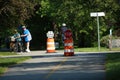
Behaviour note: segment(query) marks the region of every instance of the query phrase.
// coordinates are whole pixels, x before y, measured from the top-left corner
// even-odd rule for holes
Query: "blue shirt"
[[[30,32],[28,29],[24,30],[23,34],[26,35],[28,35],[24,37],[26,42],[30,41],[31,39],[32,41],[32,37]]]

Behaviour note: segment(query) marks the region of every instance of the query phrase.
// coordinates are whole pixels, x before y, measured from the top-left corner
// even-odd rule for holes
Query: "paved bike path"
[[[8,70],[4,75],[0,77],[0,80],[105,80],[105,65],[104,67],[105,61],[105,54],[107,53],[87,53],[77,52],[76,51],[75,56],[67,57],[63,56],[63,51],[61,51],[54,53],[47,53],[44,51],[33,51],[30,53],[23,53],[19,55],[19,57],[22,56],[33,56],[33,58],[22,63],[23,64],[14,65],[16,66],[11,66]],[[12,56],[14,57],[18,57],[16,56]]]

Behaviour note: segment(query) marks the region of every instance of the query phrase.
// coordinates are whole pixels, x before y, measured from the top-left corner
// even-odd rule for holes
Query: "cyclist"
[[[22,52],[22,40],[20,34],[17,30],[14,30],[14,34],[15,42],[15,47],[17,52]]]

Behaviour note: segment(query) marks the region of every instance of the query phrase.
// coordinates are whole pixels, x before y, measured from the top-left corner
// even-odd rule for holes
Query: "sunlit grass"
[[[100,50],[96,47],[91,47],[89,48],[75,48],[75,51],[78,52],[98,52]],[[101,46],[100,51],[109,51],[109,49],[107,48],[102,47]]]
[[[21,57],[19,58],[0,58],[0,75],[4,73],[7,69],[8,67],[12,65],[17,64],[28,59],[30,59],[30,57]]]
[[[120,51],[120,48],[112,48],[112,51]]]
[[[7,69],[7,67],[0,67],[0,75],[2,75]]]
[[[0,52],[0,56],[12,55],[16,55],[16,53],[10,52]]]

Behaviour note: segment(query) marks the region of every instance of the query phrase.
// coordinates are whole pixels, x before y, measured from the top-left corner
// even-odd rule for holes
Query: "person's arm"
[[[23,34],[25,35],[21,35],[21,37],[24,37],[28,35],[29,34]]]
[[[25,32],[21,35],[21,37],[25,37],[29,35],[28,34],[27,31],[23,31]]]

